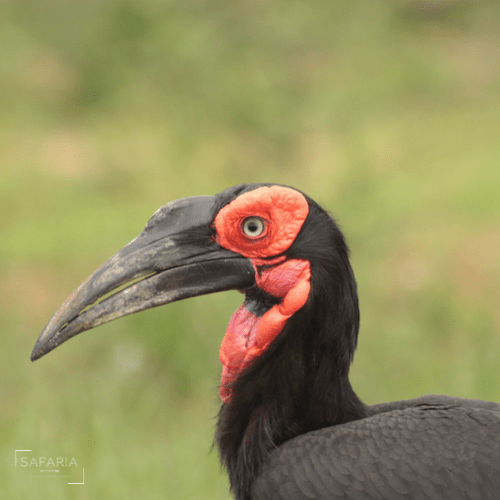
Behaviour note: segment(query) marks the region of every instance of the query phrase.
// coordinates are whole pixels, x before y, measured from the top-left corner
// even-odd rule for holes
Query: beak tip
[[[32,362],[40,358],[55,348],[60,343],[56,341],[55,336],[49,336],[46,332],[46,330],[44,330],[37,340],[31,354],[30,358]]]
[[[37,341],[35,345],[31,354],[30,358],[32,362],[36,361],[38,359],[48,352],[45,348],[44,350],[44,344],[38,341]]]

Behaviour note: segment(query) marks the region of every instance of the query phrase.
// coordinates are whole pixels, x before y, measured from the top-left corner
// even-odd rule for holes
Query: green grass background
[[[4,0],[0,5],[0,499],[228,499],[228,482],[211,447],[220,371],[217,351],[230,316],[243,298],[235,292],[197,298],[121,319],[77,337],[33,365],[28,359],[37,336],[54,311],[88,274],[135,236],[158,207],[171,200],[198,194],[213,194],[240,182],[276,182],[299,187],[335,215],[349,240],[360,292],[362,327],[351,378],[356,391],[367,404],[434,393],[500,401],[500,4],[495,0],[451,0],[225,1],[97,0],[85,2]],[[15,449],[33,449],[33,456],[74,457],[78,464],[69,481],[78,481],[85,467],[85,485],[69,485],[63,478],[29,477],[39,472],[13,465]]]

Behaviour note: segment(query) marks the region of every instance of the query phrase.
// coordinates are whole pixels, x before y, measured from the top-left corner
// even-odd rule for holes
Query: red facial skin
[[[222,246],[251,259],[256,271],[255,277],[257,286],[271,295],[282,300],[259,318],[241,306],[232,316],[220,349],[220,359],[223,365],[223,369],[220,392],[224,402],[230,402],[232,384],[239,374],[256,358],[264,351],[282,330],[288,319],[306,303],[310,290],[310,261],[299,259],[287,259],[285,255],[272,259],[262,260],[284,253],[291,246],[307,217],[309,209],[307,201],[301,193],[289,188],[279,186],[263,187],[243,194],[221,209],[214,221],[217,234],[216,241]],[[258,217],[263,221],[264,227],[261,233],[255,236],[244,234],[244,221],[250,217]],[[275,265],[258,273],[258,266]]]

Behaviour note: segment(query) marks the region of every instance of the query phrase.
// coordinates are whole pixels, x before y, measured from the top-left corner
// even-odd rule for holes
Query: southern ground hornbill
[[[86,279],[58,310],[39,337],[32,354],[33,361],[80,332],[125,315],[192,296],[233,289],[245,292],[245,302],[232,316],[220,349],[222,376],[220,391],[223,403],[218,416],[216,439],[223,465],[227,468],[233,493],[238,500],[261,499],[472,499],[500,499],[500,404],[435,395],[366,407],[356,396],[347,377],[357,341],[359,315],[356,285],[344,239],[334,220],[309,197],[292,188],[267,183],[235,186],[217,195],[191,197],[168,203],[156,212],[139,235]]]

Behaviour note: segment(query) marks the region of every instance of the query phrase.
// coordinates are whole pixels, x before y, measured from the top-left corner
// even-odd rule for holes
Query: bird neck
[[[323,293],[318,289],[305,306],[292,317],[278,336],[266,350],[238,375],[231,385],[231,397],[221,408],[218,418],[216,440],[223,465],[227,468],[232,489],[238,500],[246,500],[250,498],[251,485],[273,449],[286,441],[304,433],[366,417],[365,407],[353,390],[347,375],[356,341],[359,316],[356,293],[345,294],[331,306],[331,293]],[[247,294],[246,306],[256,310],[271,307],[263,293]]]

